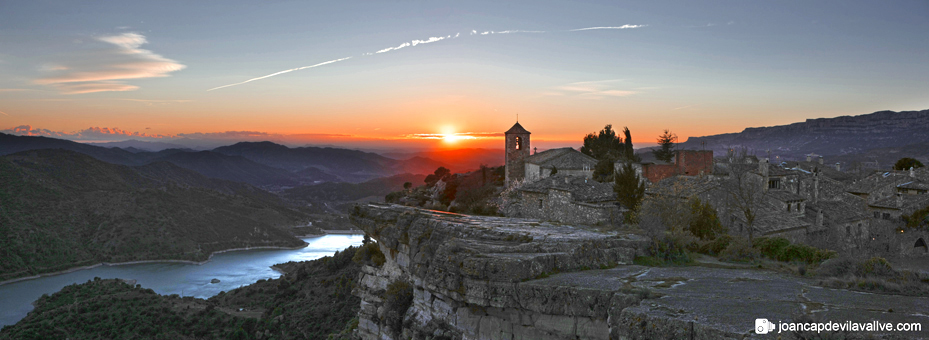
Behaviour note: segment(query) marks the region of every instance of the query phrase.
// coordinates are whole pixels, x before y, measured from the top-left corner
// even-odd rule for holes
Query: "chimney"
[[[820,207],[820,209],[817,209],[816,222],[816,227],[818,228],[822,228],[823,226],[824,218],[823,211]]]
[[[841,163],[837,162],[835,165],[835,167],[837,171],[841,171]]]
[[[896,193],[896,204],[897,208],[902,208],[903,206],[903,196],[900,192]]]
[[[819,164],[824,164],[824,160],[822,156],[819,156]]]
[[[806,157],[806,162],[812,162],[812,157],[809,153]]]
[[[769,159],[765,158],[761,161],[759,161],[759,170],[761,173],[763,177],[762,187],[764,192],[767,192],[769,188],[769,173],[768,160]]]
[[[909,170],[909,176],[911,177],[915,177],[915,171],[914,167],[911,166]]]
[[[813,173],[814,182],[813,185],[814,185],[813,192],[813,202],[816,203],[818,202],[819,198],[820,177],[820,173],[818,171]]]

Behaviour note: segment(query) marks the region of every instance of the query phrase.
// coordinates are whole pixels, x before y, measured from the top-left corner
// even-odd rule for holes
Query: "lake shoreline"
[[[272,246],[260,246],[254,247],[234,248],[215,251],[210,254],[206,260],[202,261],[178,260],[165,259],[163,260],[143,260],[109,263],[111,262],[103,262],[91,265],[75,267],[64,270],[48,273],[44,273],[31,276],[0,281],[0,286],[8,284],[46,277],[71,273],[77,271],[91,269],[103,266],[116,266],[151,263],[177,263],[198,265],[202,265],[211,261],[214,255],[227,252],[247,250],[259,250],[263,249],[270,250],[295,250],[307,247],[310,244],[304,241],[303,246],[294,247]],[[304,237],[297,237],[300,238],[318,237],[326,235],[311,235]]]

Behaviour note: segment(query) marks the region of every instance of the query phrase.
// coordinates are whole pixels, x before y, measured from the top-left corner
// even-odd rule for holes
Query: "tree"
[[[408,190],[412,188],[412,183],[410,182],[406,182],[403,184],[403,188],[406,190]]]
[[[640,158],[635,155],[632,140],[631,133],[628,127],[624,127],[623,132],[625,136],[624,143],[624,155],[625,160],[632,162],[639,162]]]
[[[726,195],[726,209],[727,213],[732,209],[741,215],[741,219],[744,220],[745,225],[740,226],[740,230],[744,227],[748,227],[749,240],[753,240],[754,234],[754,222],[768,192],[764,189],[768,184],[763,182],[758,176],[751,173],[752,169],[757,169],[756,165],[751,164],[747,160],[749,156],[748,149],[743,147],[738,149],[730,150],[728,157],[730,158],[728,179],[722,185]]]
[[[913,158],[905,157],[900,159],[894,164],[893,169],[896,170],[907,170],[911,168],[920,168],[925,166],[919,161]]]
[[[678,137],[667,129],[665,129],[663,134],[657,138],[657,142],[660,148],[653,151],[654,156],[659,160],[669,162],[673,159],[674,155],[674,146],[677,141]]]
[[[428,175],[423,181],[430,187],[436,184],[440,180],[448,179],[447,178],[451,173],[449,169],[441,166],[435,170],[433,174]]]
[[[645,183],[640,180],[630,162],[626,162],[614,176],[614,185],[613,189],[617,196],[617,201],[630,210],[625,219],[627,223],[633,222],[634,217],[644,197],[645,189]]]
[[[608,158],[607,159],[599,160],[595,166],[593,171],[592,178],[597,181],[602,183],[614,180],[614,164],[615,160]]]
[[[607,124],[598,134],[590,133],[584,137],[584,143],[580,150],[581,152],[598,160],[611,159],[614,161],[623,155],[623,147],[621,138],[617,136],[611,124]]]
[[[693,217],[690,223],[690,232],[695,236],[701,239],[714,239],[717,235],[725,233],[725,229],[721,224],[717,216],[716,210],[708,202],[703,202],[699,199],[695,197],[691,199],[690,205]]]

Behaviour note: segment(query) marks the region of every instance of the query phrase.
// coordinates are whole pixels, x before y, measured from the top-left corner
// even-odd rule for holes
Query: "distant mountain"
[[[332,148],[306,147],[291,148],[270,142],[241,142],[236,144],[217,148],[212,150],[226,155],[241,156],[259,163],[292,171],[301,171],[311,167],[319,169],[327,173],[338,176],[342,180],[348,182],[360,182],[374,178],[403,173],[431,173],[442,164],[433,160],[422,158],[415,158],[407,160],[398,160],[382,156],[378,154],[346,149]]]
[[[428,159],[436,162],[455,172],[467,172],[479,169],[482,164],[491,167],[502,165],[505,163],[505,155],[503,149],[466,148],[462,149],[425,151],[412,153],[405,153],[397,152],[384,154],[385,156],[400,160],[414,158]]]
[[[154,152],[169,149],[185,149],[186,147],[179,144],[160,142],[154,142],[134,140],[128,140],[124,141],[116,142],[94,143],[93,145],[111,148],[115,147],[120,148],[127,149],[131,148],[145,151]]]
[[[257,186],[288,186],[293,187],[302,183],[297,175],[285,170],[264,165],[252,161],[240,156],[230,156],[215,152],[206,151],[198,152],[177,152],[153,159],[152,161],[166,161],[187,169],[193,170],[208,177],[246,183]]]
[[[0,280],[62,270],[72,267],[97,263],[160,259],[205,260],[212,252],[229,248],[264,246],[298,246],[304,243],[278,227],[304,224],[308,216],[281,201],[277,196],[245,184],[213,179],[166,162],[159,162],[137,167],[110,164],[80,153],[64,150],[44,149],[26,151],[0,157],[0,236]]]
[[[779,156],[789,159],[800,159],[811,153],[826,156],[855,155],[874,149],[899,147],[919,143],[929,143],[929,110],[896,112],[892,111],[883,111],[857,116],[844,116],[832,118],[809,119],[803,122],[786,125],[767,127],[747,128],[741,132],[700,137],[691,137],[678,147],[697,150],[704,148],[720,155],[730,148],[746,147],[762,157],[769,149],[772,157]]]
[[[353,201],[372,196],[378,196],[382,197],[392,192],[402,190],[404,182],[411,182],[413,186],[421,185],[426,175],[402,174],[388,177],[374,179],[361,183],[325,183],[309,186],[301,186],[283,191],[283,196],[289,199],[309,201],[340,202]]]
[[[66,140],[45,137],[27,136],[17,136],[8,134],[0,133],[0,155],[6,155],[22,151],[42,149],[60,149],[78,152],[109,163],[127,165],[139,165],[144,164],[143,157],[136,153],[131,152],[118,148],[107,148],[88,144],[84,144]]]

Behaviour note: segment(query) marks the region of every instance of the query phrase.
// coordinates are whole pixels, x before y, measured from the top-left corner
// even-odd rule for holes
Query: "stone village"
[[[721,222],[731,235],[773,236],[836,251],[865,250],[876,254],[929,256],[929,234],[917,231],[899,232],[903,224],[902,217],[929,205],[929,169],[923,168],[900,171],[877,171],[860,178],[841,171],[840,166],[826,164],[822,156],[808,155],[805,161],[788,161],[777,164],[751,156],[735,157],[731,155],[715,158],[712,151],[676,150],[672,162],[637,162],[632,165],[639,178],[648,185],[648,194],[660,194],[656,188],[676,182],[689,183],[687,192],[679,193],[684,197],[695,196],[713,205]],[[591,179],[597,160],[570,147],[531,153],[531,133],[517,123],[505,132],[506,183],[521,182],[518,207],[506,215],[572,224],[593,224],[615,223],[628,209],[617,202],[611,183],[600,183]],[[728,180],[739,180],[746,185],[757,207],[757,215],[750,230],[731,193],[727,191],[724,184]],[[614,167],[618,170],[624,161],[617,161]],[[551,175],[553,169],[557,169],[556,175]]]

